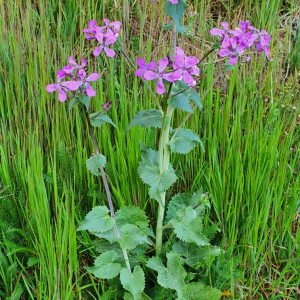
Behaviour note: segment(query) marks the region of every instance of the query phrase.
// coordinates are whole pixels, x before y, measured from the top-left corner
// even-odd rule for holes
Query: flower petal
[[[182,78],[182,73],[183,73],[181,69],[180,70],[176,70],[173,74],[173,78],[175,81],[183,79]]]
[[[81,68],[85,67],[87,62],[85,58],[82,58],[81,63],[80,69]]]
[[[86,94],[90,97],[94,97],[96,94],[95,90],[87,83],[85,83],[86,89]]]
[[[93,54],[94,56],[98,56],[101,52],[103,48],[103,46],[99,46],[101,47],[96,47],[94,51],[93,50]]]
[[[163,80],[164,79],[170,82],[174,82],[175,80],[173,76],[173,73],[165,73],[167,74],[163,74],[162,78],[163,76]]]
[[[189,71],[184,71],[183,74],[183,81],[188,84],[192,83],[194,80],[192,76],[187,72]]]
[[[117,39],[116,38],[114,35],[113,36],[109,36],[105,42],[105,45],[109,45],[115,43]]]
[[[181,47],[177,47],[176,54],[179,55],[186,57],[186,56],[182,48]]]
[[[176,55],[175,58],[173,66],[173,69],[176,69],[174,70],[185,67],[185,56],[180,55]]]
[[[135,72],[135,76],[140,77],[144,74],[145,70],[146,69],[137,69]]]
[[[59,94],[58,100],[61,102],[65,102],[67,97],[66,93],[65,93],[61,87],[59,87],[58,90],[58,96]]]
[[[199,63],[199,60],[194,56],[190,56],[186,59],[185,66],[187,68],[189,68]]]
[[[151,61],[147,66],[148,69],[152,69],[156,68],[156,63],[153,61]]]
[[[227,31],[229,27],[228,26],[228,22],[221,22],[220,25],[225,29],[223,30]]]
[[[91,40],[96,39],[96,37],[89,34],[90,33],[84,32],[86,37],[86,39]]]
[[[114,57],[115,55],[115,51],[112,50],[106,47],[104,47],[104,50],[107,56],[110,57]]]
[[[159,73],[161,73],[168,65],[168,59],[161,59],[159,62]]]
[[[162,95],[160,94],[164,94],[166,90],[164,85],[163,83],[163,79],[160,77],[157,82],[156,89],[157,94]]]
[[[55,91],[59,86],[58,84],[49,84],[51,85],[47,85],[46,88],[47,92],[51,93]]]
[[[96,38],[100,44],[104,44],[103,43],[104,34],[102,33],[103,32],[97,31],[95,35]]]
[[[152,71],[147,71],[143,74],[145,75],[143,76],[145,80],[153,80],[158,78],[159,76],[159,74],[155,73]]]
[[[100,75],[101,74],[95,73],[93,73],[89,75],[86,79],[86,81],[95,81],[99,79]]]
[[[227,49],[220,49],[219,54],[218,52],[219,56],[224,57],[230,55],[232,55],[233,52]]]
[[[229,65],[235,65],[237,63],[237,59],[236,55],[232,55],[230,59],[229,60]]]
[[[75,60],[73,56],[70,56],[69,59],[69,63],[73,64],[77,69],[78,67],[78,65]]]
[[[70,90],[74,91],[78,89],[82,84],[82,81],[68,81],[66,82],[62,82],[61,85],[69,89]]]
[[[96,27],[96,20],[91,20],[89,23],[89,27],[92,28]]]
[[[146,69],[147,67],[146,61],[142,58],[138,58],[137,63],[137,65],[141,68],[142,68]]]
[[[210,34],[214,36],[217,36],[222,35],[226,32],[224,30],[216,28],[214,28],[210,30]]]

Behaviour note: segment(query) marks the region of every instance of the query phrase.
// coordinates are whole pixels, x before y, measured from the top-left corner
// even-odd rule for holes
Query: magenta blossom
[[[85,67],[86,65],[86,60],[87,59],[83,58],[82,59],[80,67],[76,62],[74,58],[75,57],[70,56],[69,59],[69,63],[72,65],[67,65],[62,69],[65,73],[69,75],[70,74],[75,70],[80,70],[80,69]],[[73,77],[72,75],[71,77]]]
[[[114,50],[108,48],[107,46],[116,42],[116,37],[112,35],[113,36],[109,36],[106,40],[104,37],[104,34],[101,32],[97,32],[96,35],[96,37],[98,41],[100,44],[100,46],[95,48],[95,49],[93,52],[94,56],[98,56],[101,52],[103,48],[105,52],[108,57],[114,57],[115,55],[115,51],[112,51]]]
[[[259,35],[255,34],[251,31],[246,32],[250,25],[250,23],[247,19],[247,21],[240,20],[239,24],[240,26],[240,28],[236,28],[235,30],[229,30],[229,33],[238,38],[238,42],[241,43],[242,43],[247,47],[251,47],[254,43],[258,36]]]
[[[175,60],[172,68],[176,71],[173,74],[173,78],[176,80],[181,80],[181,79],[190,86],[194,86],[196,83],[194,79],[191,75],[196,75],[197,77],[200,73],[200,69],[196,66],[199,62],[199,61],[195,56],[191,56],[187,57],[184,53],[182,49],[179,47],[177,47],[177,53],[182,53],[175,56]]]
[[[96,24],[96,20],[91,20],[89,23],[89,25],[90,29],[88,29],[84,28],[83,31],[84,32],[87,39],[90,40],[96,39],[97,38],[89,33],[96,34],[97,30]]]
[[[229,64],[232,65],[236,64],[237,62],[237,56],[243,53],[243,52],[246,47],[247,46],[242,43],[238,44],[238,40],[236,37],[232,37],[229,39],[230,45],[228,48],[224,49],[222,48],[219,52],[220,57],[231,56],[229,60]]]
[[[77,73],[77,75],[79,78],[79,80],[75,81],[71,81],[65,82],[65,86],[70,90],[75,91],[79,89],[81,85],[85,85],[86,89],[86,94],[90,97],[94,97],[96,94],[95,90],[92,88],[88,82],[92,81],[96,81],[101,76],[97,73],[93,73],[86,78],[86,74],[85,71],[81,70],[80,69]]]
[[[220,25],[224,28],[222,29],[214,28],[210,30],[210,34],[214,36],[219,36],[219,40],[223,41],[222,42],[222,48],[226,48],[230,45],[229,41],[228,30],[228,22],[221,22]]]
[[[99,27],[98,26],[99,31],[104,32],[104,30],[108,30],[107,31],[108,36],[112,34],[116,36],[114,37],[118,37],[119,36],[118,31],[120,30],[121,22],[119,21],[110,22],[110,20],[108,19],[104,19],[105,26]]]
[[[138,77],[141,77],[144,73],[145,71],[154,69],[155,67],[156,69],[156,63],[153,61],[151,61],[148,65],[146,62],[143,58],[138,58],[137,63],[137,64],[139,67],[140,68],[135,71],[135,75]]]
[[[57,84],[51,84],[46,86],[46,88],[47,92],[51,93],[55,91],[56,90],[58,90],[58,98],[60,102],[65,102],[67,97],[66,93],[69,92],[64,88],[68,88],[68,82],[60,82],[63,77],[60,77],[58,74],[57,79]],[[56,73],[62,72],[64,71],[59,71]]]
[[[166,90],[164,85],[163,80],[164,79],[170,82],[174,82],[173,73],[166,73],[168,72],[164,71],[165,69],[168,65],[168,59],[161,59],[158,64],[158,73],[156,73],[153,71],[148,71],[150,70],[145,71],[144,75],[144,79],[147,80],[151,80],[158,79],[156,87],[156,91],[158,95],[164,94]]]

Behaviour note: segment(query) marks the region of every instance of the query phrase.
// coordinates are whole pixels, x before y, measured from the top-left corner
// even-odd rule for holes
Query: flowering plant
[[[179,193],[168,199],[167,191],[176,181],[178,177],[171,163],[171,154],[187,154],[199,144],[203,148],[200,137],[190,129],[183,128],[189,117],[197,107],[202,108],[201,99],[196,89],[198,77],[200,74],[199,59],[194,56],[187,56],[181,47],[176,47],[176,31],[180,28],[186,5],[185,0],[170,0],[165,2],[165,12],[172,17],[172,42],[171,53],[165,58],[160,58],[158,62],[148,62],[143,58],[138,58],[135,73],[147,86],[156,102],[157,108],[137,112],[127,129],[129,130],[135,126],[160,128],[160,133],[158,149],[153,149],[141,144],[141,160],[138,167],[138,172],[142,181],[149,186],[149,197],[157,201],[158,207],[155,234],[144,211],[134,206],[124,206],[115,213],[112,197],[105,172],[106,158],[100,153],[94,133],[94,127],[101,127],[105,122],[116,126],[107,114],[111,105],[111,101],[103,105],[102,111],[89,114],[91,97],[95,97],[95,91],[89,83],[97,80],[101,76],[97,73],[85,74],[86,61],[83,57],[79,66],[71,55],[68,64],[57,72],[57,83],[48,85],[46,89],[51,93],[58,89],[59,101],[65,102],[68,94],[73,95],[68,107],[83,106],[88,128],[96,153],[87,160],[86,167],[96,176],[101,176],[107,196],[109,209],[105,206],[96,206],[85,217],[77,230],[87,230],[99,238],[97,245],[100,255],[95,259],[94,266],[85,268],[99,278],[110,279],[119,276],[121,284],[126,291],[123,299],[150,299],[155,296],[157,284],[164,290],[171,289],[177,293],[172,299],[205,299],[218,300],[222,294],[219,290],[205,284],[199,270],[200,265],[204,268],[208,267],[209,261],[221,253],[222,249],[211,245],[211,239],[203,229],[203,220],[208,204],[208,195],[199,191],[193,194]],[[248,48],[255,46],[258,53],[264,51],[268,57],[270,38],[264,30],[260,32],[249,24],[249,21],[240,21],[240,27],[232,31],[228,29],[228,23],[221,23],[222,29],[212,28],[211,34],[219,37],[220,48],[219,56],[230,56],[229,62],[232,66],[237,63],[237,58]],[[117,54],[110,47],[117,42],[121,22],[104,19],[104,26],[97,27],[95,19],[89,22],[89,28],[82,30],[88,40],[94,40],[99,43],[93,51],[93,56],[106,55],[111,58]],[[178,128],[172,129],[174,109],[180,109],[188,114]],[[156,95],[151,89],[147,81],[156,80]],[[125,52],[121,50],[130,65],[134,66]],[[156,288],[152,289],[153,283]]]

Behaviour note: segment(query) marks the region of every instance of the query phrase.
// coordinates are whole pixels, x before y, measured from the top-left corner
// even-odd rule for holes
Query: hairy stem
[[[109,187],[106,175],[105,174],[104,168],[100,168],[102,180],[104,185],[109,205],[111,217],[115,218],[115,214],[113,204]],[[93,143],[95,150],[96,154],[99,155],[100,153],[98,145],[94,134],[94,130],[92,125],[91,124],[90,118],[87,110],[85,106],[84,110],[89,130],[89,133]],[[128,255],[126,249],[122,248],[124,258],[127,268],[131,274],[131,270]],[[117,239],[121,239],[121,237],[118,229],[116,223],[114,225],[114,229]]]

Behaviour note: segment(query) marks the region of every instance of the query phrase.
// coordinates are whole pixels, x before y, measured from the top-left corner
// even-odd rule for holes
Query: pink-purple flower
[[[101,52],[103,48],[105,52],[108,57],[114,57],[116,52],[106,46],[108,46],[116,42],[116,37],[113,35],[112,35],[107,38],[105,38],[103,33],[101,32],[97,32],[95,36],[98,41],[100,45],[98,48],[97,46],[93,52],[94,57],[95,56],[98,56]]]
[[[58,90],[58,98],[60,102],[64,102],[66,101],[68,89],[66,89],[67,87],[67,83],[65,82],[61,82],[62,77],[58,76],[57,77],[57,83],[55,84],[51,84],[46,86],[46,90],[50,93],[54,92],[54,91]]]
[[[138,58],[137,63],[137,64],[139,67],[140,68],[136,70],[135,73],[136,76],[139,77],[143,76],[144,72],[148,70],[152,70],[156,68],[156,63],[153,61],[151,61],[148,65],[146,62],[143,58]]]
[[[170,82],[174,82],[173,73],[168,73],[165,71],[164,71],[168,65],[168,59],[161,59],[158,64],[158,71],[156,72],[149,70],[145,71],[143,78],[146,80],[151,80],[158,79],[156,87],[156,91],[158,95],[164,94],[166,90],[163,81],[163,79]]]

